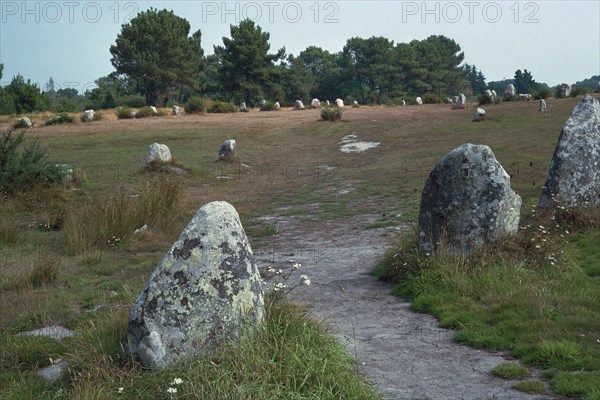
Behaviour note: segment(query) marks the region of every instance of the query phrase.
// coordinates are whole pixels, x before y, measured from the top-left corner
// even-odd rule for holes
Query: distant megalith
[[[172,156],[170,150],[167,145],[157,143],[151,144],[148,152],[146,157],[146,161],[148,164],[155,163],[168,163],[172,162]]]
[[[18,120],[17,124],[19,127],[23,127],[30,128],[33,126],[31,120],[27,117],[22,117]]]
[[[415,100],[417,105],[422,105],[423,103],[422,98],[420,97],[416,97],[416,99]]]
[[[545,99],[540,99],[539,104],[539,112],[546,112],[547,110],[547,105]]]
[[[600,204],[600,106],[598,101],[587,94],[575,107],[563,127],[551,162],[546,182],[542,189],[540,207],[557,206],[571,207]]]
[[[219,160],[226,160],[235,155],[236,140],[230,139],[230,140],[223,141],[225,142],[220,146],[219,151]]]
[[[456,109],[462,109],[466,108],[466,101],[467,103],[466,97],[464,94],[460,93],[458,97],[456,102],[454,104],[453,108]]]
[[[560,85],[559,90],[559,97],[569,97],[571,93],[572,88],[571,85],[564,83]]]
[[[304,110],[305,108],[302,101],[300,100],[296,100],[294,104],[294,110]]]
[[[496,240],[507,234],[514,234],[517,230],[520,217],[521,198],[510,188],[510,177],[496,159],[491,149],[484,145],[463,144],[446,155],[436,164],[429,177],[422,192],[419,217],[419,239],[421,248],[428,252],[447,247],[455,253],[468,252],[474,248]]]
[[[236,211],[228,202],[216,201],[207,204],[200,208],[180,236],[157,266],[131,310],[125,351],[148,367],[164,368],[173,365],[186,358],[212,350],[225,339],[233,339],[239,336],[241,327],[245,322],[258,323],[262,321],[264,312],[263,294],[259,272],[249,243]]]
[[[311,103],[310,107],[314,109],[316,108],[320,108],[321,106],[319,99],[315,98],[314,97],[311,101]]]
[[[477,108],[474,114],[474,120],[472,121],[478,122],[482,121],[486,116],[486,111],[482,108]]]
[[[344,101],[342,99],[338,98],[335,101],[335,103],[336,107],[340,108],[344,108],[345,104],[344,106]]]
[[[91,122],[94,120],[95,112],[93,109],[89,109],[84,111],[83,118],[85,122]]]
[[[181,115],[181,108],[179,106],[175,105],[173,105],[172,109],[173,115],[177,116]]]
[[[513,100],[515,99],[517,94],[516,91],[515,85],[511,83],[512,84],[508,84],[505,90],[504,95],[504,99],[507,100]]]

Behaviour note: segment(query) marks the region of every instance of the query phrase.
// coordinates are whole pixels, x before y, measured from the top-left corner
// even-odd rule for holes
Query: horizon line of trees
[[[471,97],[481,95],[487,88],[502,94],[508,83],[516,84],[518,93],[534,93],[548,88],[547,84],[536,83],[530,71],[517,70],[513,79],[487,83],[484,74],[475,65],[463,64],[464,54],[457,42],[442,35],[433,35],[423,40],[414,40],[408,43],[398,43],[383,37],[349,38],[341,51],[334,53],[311,45],[297,55],[286,54],[285,47],[270,53],[270,35],[248,18],[230,27],[230,37],[223,37],[223,45],[214,47],[214,54],[205,56],[201,44],[201,30],[190,34],[190,23],[171,11],[151,9],[140,13],[122,28],[110,50],[115,71],[94,81],[97,87],[82,94],[73,88],[57,89],[51,77],[43,90],[20,75],[14,77],[9,85],[0,88],[0,114],[19,114],[37,111],[80,111],[88,108],[101,109],[125,106],[129,107],[183,105],[192,97],[199,96],[219,101],[244,102],[250,107],[265,99],[291,104],[297,99],[309,102],[310,98],[356,100],[362,104],[401,104],[403,99],[410,103],[417,96],[425,97],[431,102],[443,101],[446,97],[461,93]],[[4,67],[0,63],[0,80]]]

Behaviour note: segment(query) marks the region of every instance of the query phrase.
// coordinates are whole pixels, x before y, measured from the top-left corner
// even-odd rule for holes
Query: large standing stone
[[[462,109],[466,108],[466,97],[464,94],[460,93],[456,102],[453,107],[455,109]]]
[[[224,141],[219,150],[219,159],[222,160],[226,160],[235,154],[236,141],[232,139]]]
[[[338,98],[335,101],[335,103],[336,107],[340,108],[344,108],[344,101],[342,99]]]
[[[249,243],[236,211],[228,202],[216,201],[207,204],[200,208],[174,244],[158,265],[131,310],[125,349],[145,366],[162,368],[172,365],[186,358],[212,350],[223,340],[237,337],[244,322],[258,323],[262,321],[264,310],[263,294],[259,272]]]
[[[416,97],[416,99],[415,100],[417,105],[422,105],[423,103],[422,98],[420,97]]]
[[[547,105],[545,101],[545,99],[540,99],[539,104],[539,111],[542,112],[546,112],[547,110]]]
[[[569,97],[571,93],[572,87],[571,89],[571,85],[564,83],[560,85],[559,90],[559,97]]]
[[[279,110],[281,107],[279,102],[275,102],[274,105],[274,110]]]
[[[315,98],[311,100],[311,108],[320,108],[321,106],[319,99]]]
[[[516,90],[515,85],[511,83],[512,84],[508,84],[505,90],[504,95],[504,99],[507,100],[512,100],[516,98]]]
[[[294,110],[304,110],[305,108],[302,101],[300,100],[296,100],[294,106]]]
[[[181,108],[179,106],[175,105],[174,104],[172,108],[173,114],[173,115],[177,116],[181,115]]]
[[[484,145],[463,144],[446,155],[437,163],[430,174],[422,193],[419,218],[419,227],[420,245],[424,251],[434,251],[447,244],[454,253],[467,252],[476,247],[495,240],[506,234],[514,234],[517,230],[520,217],[521,198],[511,189],[509,176],[495,157],[491,149]]]
[[[84,111],[84,120],[87,122],[91,122],[95,119],[94,118],[95,113],[93,109],[89,109]]]
[[[600,106],[598,101],[587,94],[575,107],[563,127],[551,163],[547,179],[542,191],[540,207],[557,206],[572,207],[586,205],[600,205]]]
[[[146,162],[149,163],[157,162],[160,163],[170,163],[172,160],[172,156],[170,150],[167,146],[163,144],[159,144],[155,142],[155,143],[151,144],[146,158]]]
[[[492,97],[492,102],[495,103],[497,102],[497,94],[495,90],[493,90],[491,91]]]

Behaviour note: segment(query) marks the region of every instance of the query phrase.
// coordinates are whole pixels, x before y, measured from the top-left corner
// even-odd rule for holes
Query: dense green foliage
[[[45,149],[41,148],[38,141],[33,141],[28,144],[25,143],[24,133],[13,136],[11,131],[3,133],[0,139],[0,192],[7,193],[13,193],[20,190],[26,189],[36,184],[43,184],[61,182],[63,179],[62,167],[51,164],[47,164],[47,154]]]

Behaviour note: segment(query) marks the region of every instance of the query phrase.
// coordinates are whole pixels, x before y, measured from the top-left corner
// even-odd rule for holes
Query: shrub
[[[538,91],[533,93],[533,98],[536,100],[544,99],[549,98],[552,92],[549,88],[543,88]]]
[[[329,107],[325,107],[321,109],[320,115],[322,120],[325,120],[333,122],[334,121],[341,120],[344,109],[338,107],[334,107],[330,106]]]
[[[135,118],[155,117],[164,115],[162,112],[157,110],[159,112],[155,113],[154,111],[151,107],[147,106],[149,107],[143,107],[139,109],[137,113],[135,113]]]
[[[529,375],[529,371],[524,367],[518,364],[510,362],[506,362],[498,365],[492,369],[491,373],[495,376],[505,379],[521,379]]]
[[[144,97],[145,96],[137,95],[130,95],[128,96],[123,96],[120,98],[120,102],[126,106],[128,107],[139,108],[143,107],[146,105],[146,101]]]
[[[492,98],[491,98],[484,93],[483,92],[480,96],[479,94],[479,105],[491,104],[493,103]]]
[[[72,123],[74,120],[74,118],[70,116],[66,113],[61,113],[59,114],[51,117],[45,122],[44,126],[56,125],[59,124],[68,123]]]
[[[424,104],[435,104],[444,103],[445,99],[442,96],[430,93],[425,93],[427,94],[422,95],[422,100]]]
[[[200,97],[195,96],[190,98],[187,102],[185,106],[185,111],[188,113],[203,113],[206,111],[206,107],[204,99]]]
[[[134,118],[134,115],[130,107],[118,107],[116,110],[116,114],[118,119],[129,119]]]
[[[18,190],[25,189],[37,184],[48,184],[60,182],[63,180],[62,170],[54,165],[46,163],[47,156],[46,149],[42,149],[37,140],[31,142],[29,145],[25,146],[24,132],[13,138],[12,131],[4,132],[0,140],[0,192],[12,193]]]
[[[234,103],[230,102],[216,101],[211,104],[207,111],[209,113],[234,113],[238,111],[238,108]]]
[[[576,97],[576,96],[585,94],[589,93],[590,90],[587,87],[583,86],[576,86],[578,87],[573,87],[570,94],[571,97]]]

